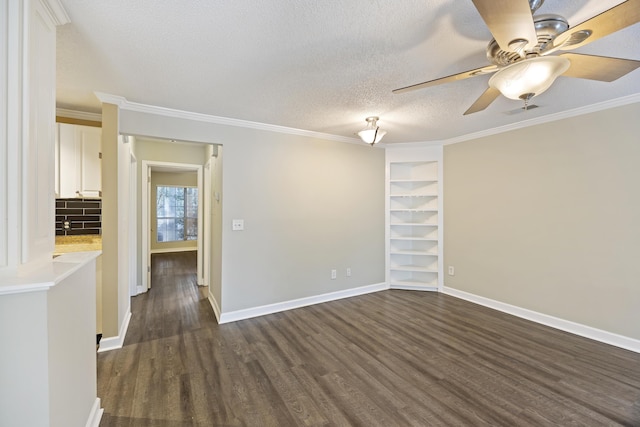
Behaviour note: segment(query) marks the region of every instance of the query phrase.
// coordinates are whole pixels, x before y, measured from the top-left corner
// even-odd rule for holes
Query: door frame
[[[138,163],[137,158],[131,150],[130,154],[129,195],[129,250],[130,258],[129,262],[130,288],[130,296],[134,296],[142,292],[141,286],[138,283],[137,265],[138,249],[137,244],[137,228],[138,224],[137,209],[137,189],[138,185],[137,172]]]
[[[203,264],[203,286],[210,286],[211,268],[211,240],[213,232],[211,228],[212,223],[211,218],[211,198],[212,192],[211,187],[212,161],[210,156],[204,166],[204,173],[203,213],[203,230],[204,234],[203,249],[201,257]]]
[[[198,226],[197,249],[198,253],[197,260],[197,283],[201,286],[205,285],[203,274],[203,220],[203,199],[204,195],[203,182],[203,166],[198,164],[178,163],[157,161],[143,160],[141,170],[142,209],[141,218],[141,240],[142,246],[141,250],[142,258],[142,280],[141,287],[142,292],[146,292],[151,287],[151,280],[150,276],[151,270],[151,240],[150,226],[151,222],[150,215],[151,190],[150,185],[151,172],[153,168],[172,169],[176,171],[193,172],[197,172],[198,192]]]

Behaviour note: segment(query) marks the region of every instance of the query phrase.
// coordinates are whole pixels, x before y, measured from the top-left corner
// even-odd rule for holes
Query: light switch
[[[235,231],[240,231],[244,230],[244,220],[242,219],[236,219],[232,220],[232,230]]]

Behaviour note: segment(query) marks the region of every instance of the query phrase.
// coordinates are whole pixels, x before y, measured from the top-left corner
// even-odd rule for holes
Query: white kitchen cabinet
[[[101,197],[101,128],[63,123],[58,123],[57,127],[56,156],[56,194],[58,198],[92,198]]]

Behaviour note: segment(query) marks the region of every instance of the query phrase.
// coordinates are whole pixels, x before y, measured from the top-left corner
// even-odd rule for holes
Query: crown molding
[[[98,113],[93,113],[73,110],[60,108],[56,108],[56,116],[63,117],[71,119],[84,120],[100,122],[102,121],[102,116]]]
[[[301,136],[357,144],[361,145],[362,141],[360,139],[287,127],[224,117],[186,111],[132,102],[121,96],[95,92],[95,94],[102,103],[107,103],[117,105],[120,109],[169,117],[217,124],[252,129],[261,130]]]
[[[71,22],[69,17],[67,13],[59,0],[40,0],[40,3],[43,7],[47,13],[48,17],[55,26],[59,26],[64,25]]]
[[[417,148],[438,147],[443,146],[445,142],[438,140],[431,141],[411,142],[389,143],[379,143],[375,145],[386,149],[407,148]]]
[[[640,93],[623,97],[565,111],[535,118],[499,127],[484,130],[442,140],[398,143],[388,143],[383,146],[388,149],[418,147],[428,147],[449,145],[468,141],[499,134],[532,126],[551,122],[609,109],[634,103],[640,102]]]
[[[635,94],[598,103],[561,112],[535,118],[503,126],[472,133],[440,141],[442,145],[449,145],[494,135],[506,132],[560,120],[609,109],[634,103],[640,102],[640,93]]]
[[[94,92],[94,93],[101,103],[113,104],[117,106],[122,109],[126,109],[124,108],[128,101],[124,97],[115,95],[108,94],[101,92]]]
[[[98,92],[94,93],[102,103],[114,104],[121,109],[125,110],[217,124],[289,134],[356,144],[361,145],[362,143],[360,139],[281,126],[186,111],[127,101],[125,97]],[[380,143],[375,145],[376,148],[389,149],[407,147],[431,147],[455,144],[520,129],[617,107],[634,103],[640,101],[640,93],[627,96],[561,112],[547,115],[507,125],[471,133],[442,140],[422,141],[398,143]]]

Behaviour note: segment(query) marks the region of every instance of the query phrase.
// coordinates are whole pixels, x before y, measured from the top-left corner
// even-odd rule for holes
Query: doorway
[[[172,174],[184,174],[195,173],[197,182],[197,194],[198,202],[196,252],[197,250],[197,282],[201,287],[209,283],[203,275],[204,253],[203,229],[208,227],[203,227],[204,216],[203,201],[205,195],[203,179],[203,165],[143,160],[142,165],[143,182],[141,186],[142,194],[142,213],[141,217],[142,247],[142,279],[139,291],[146,292],[151,286],[151,254],[162,250],[152,248],[157,241],[158,230],[151,227],[155,222],[151,215],[156,211],[151,204],[155,194],[156,189],[152,187],[152,177],[153,173]]]

